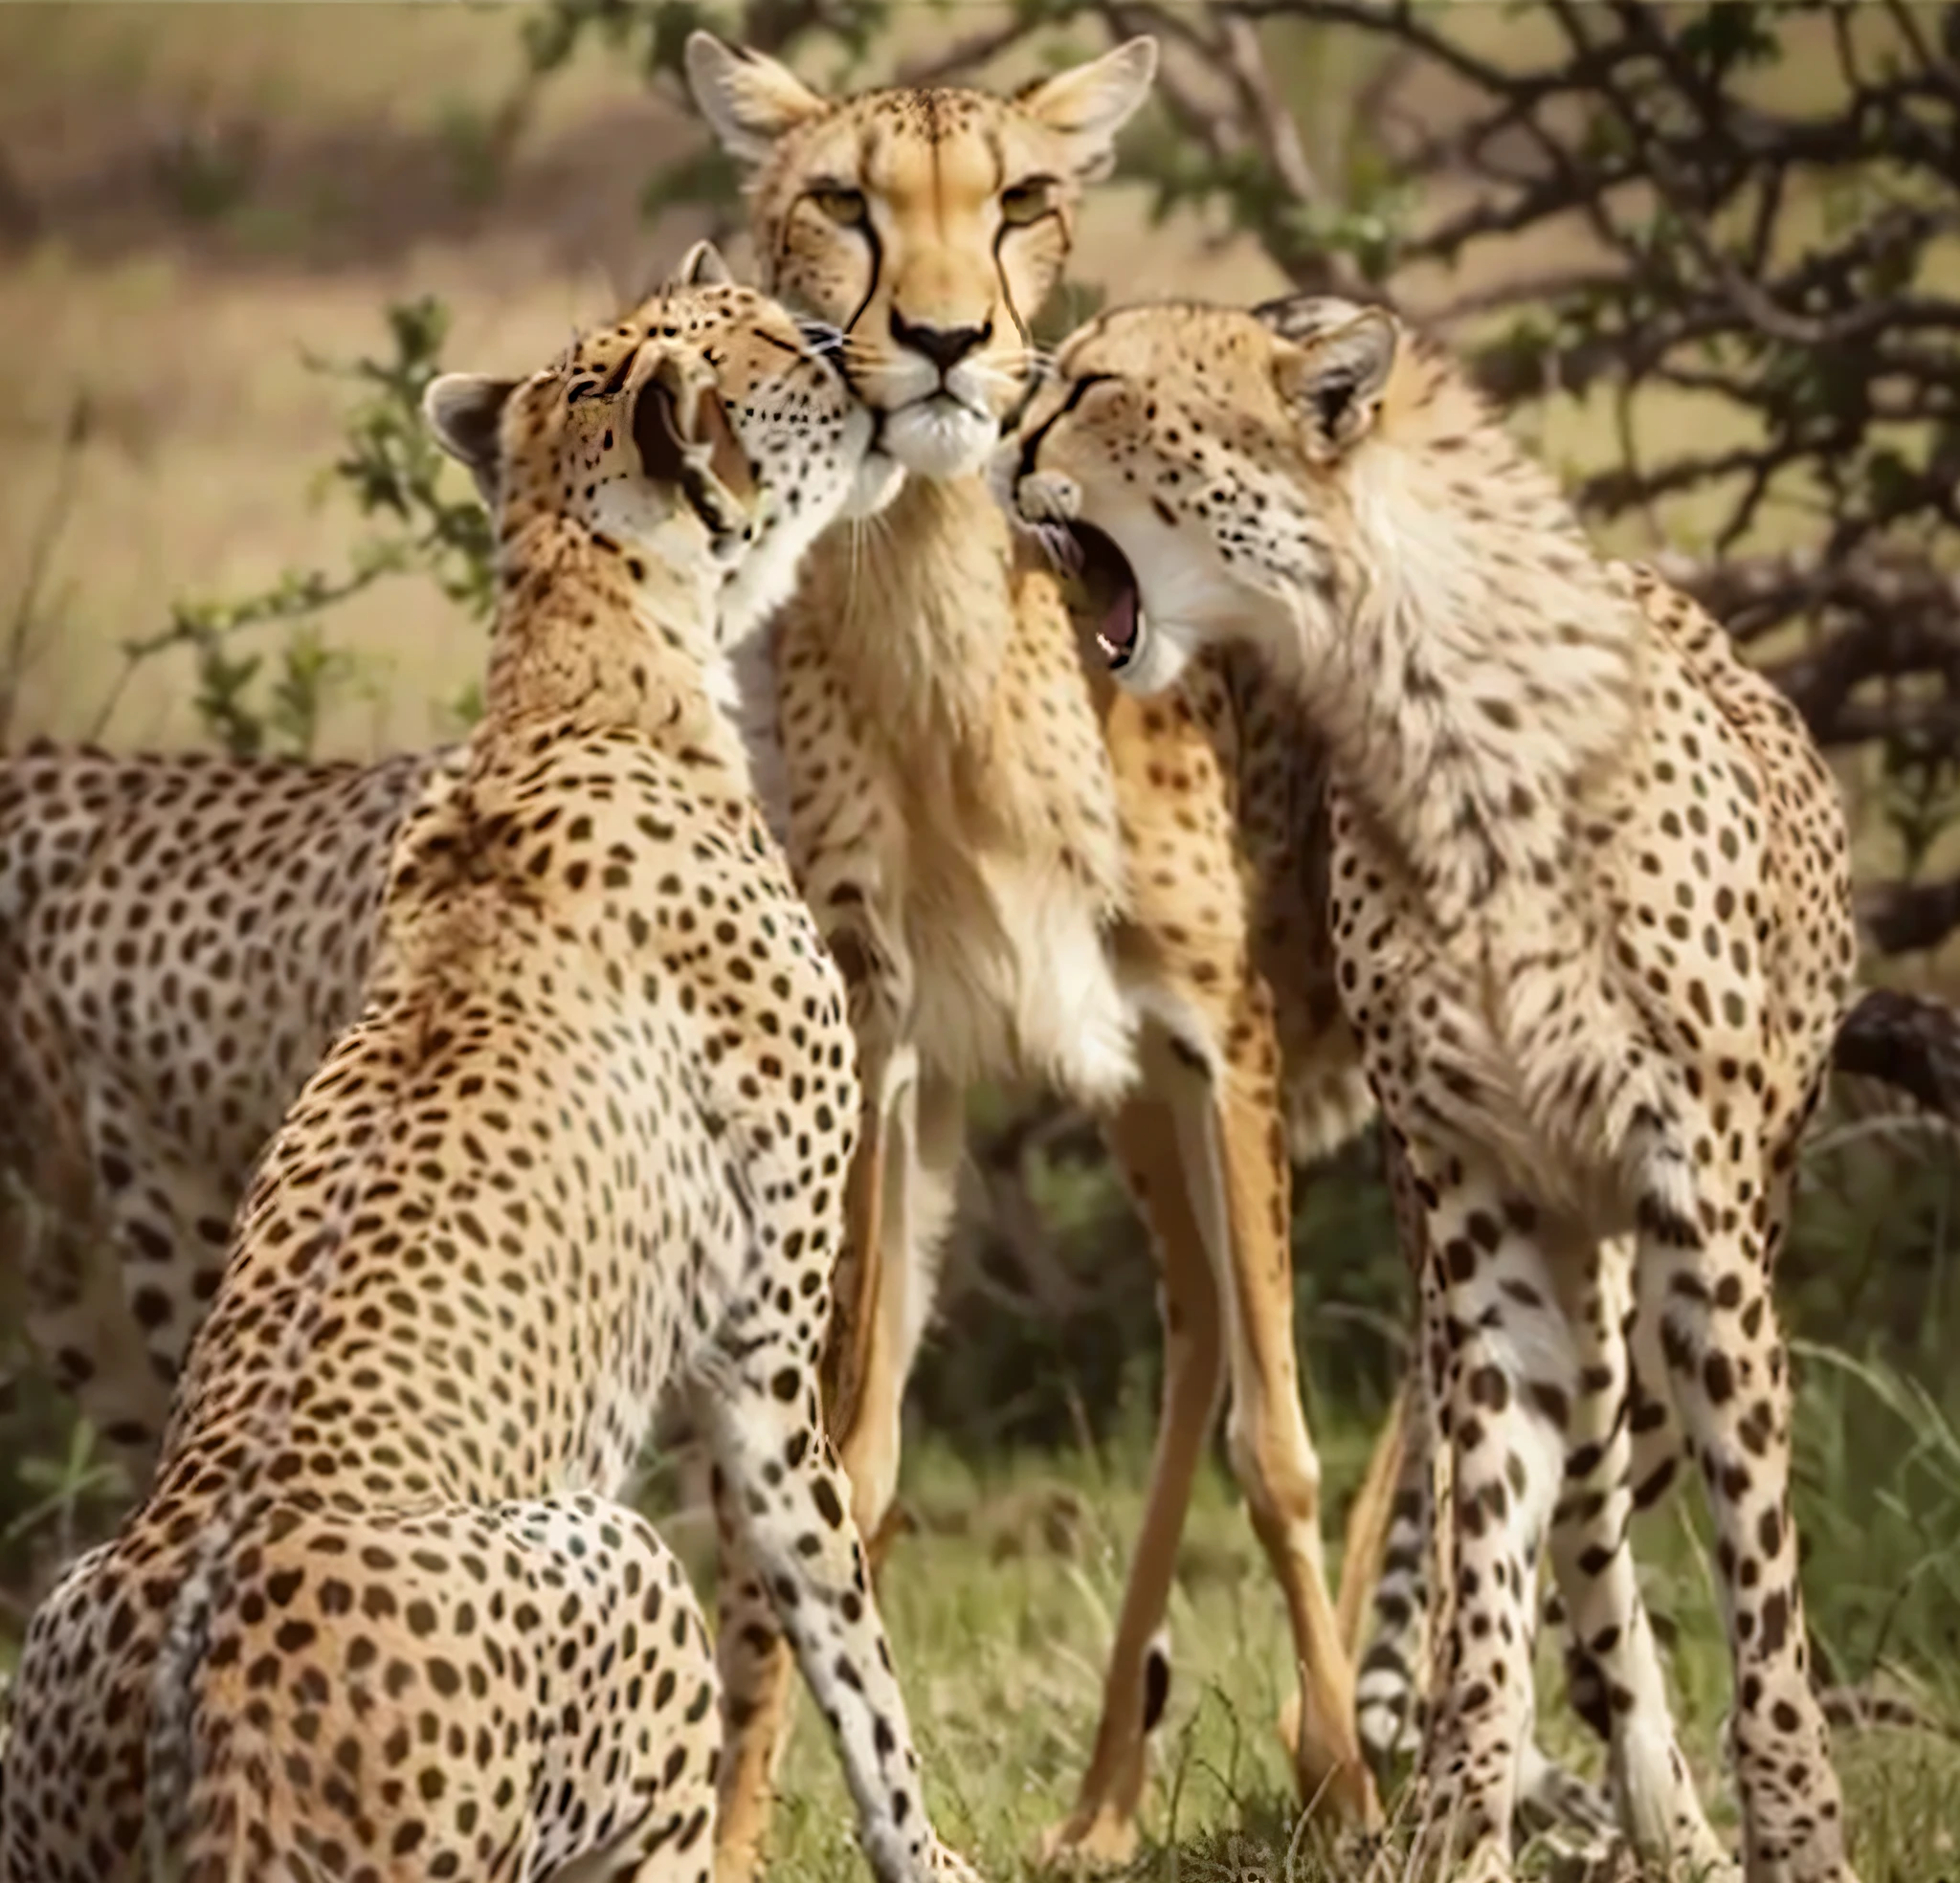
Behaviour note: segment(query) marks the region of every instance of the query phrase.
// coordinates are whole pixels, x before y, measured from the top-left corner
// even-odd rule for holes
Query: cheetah
[[[740,1658],[722,1675],[683,1572],[644,1519],[614,1501],[668,1383],[682,1382],[713,1447],[724,1548],[737,1584],[771,1597],[724,1606],[722,1643],[787,1630],[839,1744],[873,1872],[888,1882],[971,1873],[937,1841],[843,1476],[820,1424],[818,1368],[859,1099],[843,987],[764,823],[719,670],[730,646],[780,599],[811,540],[846,506],[876,507],[895,477],[834,359],[834,342],[697,255],[676,282],[523,381],[445,374],[424,400],[435,435],[471,469],[497,516],[498,598],[482,723],[428,783],[392,846],[361,1007],[288,1111],[241,1205],[222,1280],[184,1366],[152,1490],[116,1538],[78,1561],[30,1624],[0,1797],[0,1875],[10,1883],[114,1883],[125,1877],[708,1878],[713,1869],[722,1700],[739,1703]]]
[[[1152,1233],[1161,1273],[1166,1380],[1151,1483],[1109,1659],[1094,1747],[1072,1810],[1041,1841],[1046,1856],[1126,1862],[1170,1668],[1162,1622],[1193,1474],[1228,1385],[1227,1453],[1286,1602],[1301,1683],[1291,1713],[1300,1790],[1351,1823],[1379,1823],[1380,1808],[1354,1734],[1352,1664],[1324,1570],[1317,1458],[1303,1412],[1293,1331],[1289,1151],[1310,1158],[1351,1138],[1372,1108],[1333,986],[1321,891],[1297,857],[1325,848],[1321,760],[1294,704],[1263,686],[1257,660],[1221,651],[1176,698],[1136,701],[1115,687],[1079,631],[1055,570],[1014,540],[980,473],[1037,359],[1029,326],[1066,264],[1080,190],[1109,166],[1114,138],[1154,80],[1155,42],[1138,38],[1005,98],[947,86],[823,98],[777,62],[697,32],[684,50],[694,100],[746,178],[760,286],[843,330],[844,364],[908,480],[875,524],[835,531],[817,547],[744,682],[777,766],[782,832],[798,880],[848,981],[867,1102],[839,1293],[830,1415],[862,1530],[878,1551],[894,1503],[902,1392],[932,1313],[971,1084],[981,1078],[1058,1090],[1093,1113]],[[732,1747],[754,1810],[724,1823],[730,1883],[751,1868],[764,1832],[790,1673],[779,1656],[771,1704]]]
[[[1750,1879],[1851,1879],[1827,1726],[1810,1682],[1789,1495],[1789,1381],[1768,1280],[1788,1222],[1797,1152],[1843,1011],[1856,957],[1845,820],[1834,781],[1790,703],[1741,661],[1712,620],[1648,572],[1598,559],[1549,476],[1520,452],[1452,365],[1382,310],[1314,297],[1247,312],[1186,303],[1118,310],[1072,335],[991,471],[1016,516],[1081,559],[1100,598],[1099,642],[1119,684],[1147,696],[1174,684],[1195,652],[1220,639],[1254,647],[1330,749],[1333,943],[1344,1002],[1422,1227],[1423,1384],[1441,1485],[1436,1701],[1423,1754],[1428,1855],[1457,1854],[1472,1876],[1505,1876],[1520,1761],[1530,1742],[1535,1564],[1547,1540],[1570,1628],[1605,1683],[1615,1802],[1635,1849],[1660,1861],[1727,1869],[1680,1753],[1626,1540],[1637,1425],[1680,1418],[1707,1488],[1735,1679],[1730,1739]],[[1631,1400],[1629,1342],[1644,1329],[1646,1398]]]

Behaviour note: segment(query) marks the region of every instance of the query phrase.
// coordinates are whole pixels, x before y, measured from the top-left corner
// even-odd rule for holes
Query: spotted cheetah
[[[30,1625],[0,1799],[0,1876],[12,1883],[260,1877],[707,1878],[713,1867],[721,1679],[685,1577],[646,1521],[615,1502],[663,1386],[684,1382],[712,1445],[732,1581],[772,1601],[731,1600],[721,1619],[729,1704],[740,1702],[738,1641],[786,1630],[839,1743],[873,1872],[888,1881],[970,1873],[937,1842],[844,1480],[821,1427],[817,1373],[859,1098],[843,988],[764,823],[716,672],[729,646],[781,598],[809,542],[844,507],[888,497],[893,475],[833,358],[835,342],[699,259],[680,280],[523,381],[444,375],[424,402],[436,434],[474,473],[497,513],[499,597],[482,722],[454,761],[435,768],[393,844],[360,1010],[288,1111],[241,1207],[222,1281],[185,1365],[152,1491],[117,1537],[75,1564]]]
[[[1710,1499],[1736,1682],[1731,1739],[1751,1879],[1851,1878],[1827,1728],[1809,1681],[1789,1493],[1789,1380],[1767,1280],[1787,1224],[1796,1156],[1850,986],[1855,955],[1845,821],[1834,782],[1790,704],[1741,661],[1711,620],[1649,574],[1598,559],[1550,478],[1519,452],[1451,365],[1384,312],[1321,297],[1245,312],[1186,304],[1119,310],[1075,334],[992,470],[1018,515],[1082,558],[1102,599],[1099,640],[1121,685],[1149,694],[1174,683],[1195,651],[1223,638],[1257,648],[1329,744],[1333,859],[1330,913],[1342,994],[1422,1221],[1425,1385],[1444,1483],[1436,1711],[1424,1755],[1432,1854],[1458,1848],[1470,1875],[1505,1876],[1520,1759],[1529,1741],[1535,1562],[1546,1539],[1571,1627],[1605,1683],[1615,1802],[1636,1848],[1658,1858],[1726,1868],[1678,1748],[1626,1540],[1634,1426],[1656,1415],[1629,1403],[1629,1320],[1651,1335],[1650,1407],[1683,1423]]]
[[[1193,1473],[1228,1382],[1227,1452],[1285,1597],[1301,1675],[1295,1740],[1302,1794],[1361,1823],[1380,1814],[1354,1734],[1351,1665],[1323,1570],[1318,1462],[1303,1413],[1292,1326],[1289,1147],[1310,1156],[1348,1139],[1370,1110],[1357,1051],[1338,1009],[1319,886],[1295,861],[1325,823],[1319,750],[1249,658],[1221,652],[1177,698],[1139,702],[1115,689],[1077,630],[1054,569],[1017,544],[978,474],[1036,358],[1028,327],[1065,266],[1078,200],[1153,79],[1155,44],[1138,39],[1003,99],[962,88],[887,89],[832,100],[772,60],[697,33],[685,50],[695,100],[747,177],[751,234],[763,287],[843,329],[845,365],[909,478],[877,524],[827,537],[758,653],[752,683],[779,754],[784,835],[796,875],[848,980],[868,1102],[840,1298],[833,1422],[866,1536],[883,1535],[899,1470],[901,1397],[932,1308],[970,1084],[982,1078],[1058,1089],[1094,1112],[1150,1228],[1161,1272],[1167,1376],[1151,1485],[1106,1673],[1102,1717],[1073,1811],[1042,1840],[1047,1854],[1120,1862],[1134,1850],[1148,1732],[1163,1713],[1169,1664],[1161,1627]],[[780,1699],[736,1745],[757,1811],[724,1825],[734,1877],[753,1860],[783,1725]]]

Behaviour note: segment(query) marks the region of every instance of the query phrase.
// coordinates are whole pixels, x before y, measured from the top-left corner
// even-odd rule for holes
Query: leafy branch
[[[421,395],[439,371],[449,315],[438,301],[426,297],[387,310],[390,355],[342,364],[306,356],[308,367],[359,388],[340,454],[323,476],[322,490],[350,498],[360,516],[382,524],[356,544],[343,571],[288,570],[259,592],[232,600],[191,599],[173,603],[164,628],[122,643],[122,666],[99,711],[91,736],[99,737],[132,683],[152,661],[187,650],[194,665],[194,711],[212,737],[234,756],[311,753],[326,708],[360,677],[354,656],[326,643],[318,618],[391,576],[421,573],[476,621],[487,619],[493,600],[489,518],[475,498],[454,499],[442,488],[443,454],[420,416]],[[275,652],[239,647],[246,636],[278,626],[292,631]]]

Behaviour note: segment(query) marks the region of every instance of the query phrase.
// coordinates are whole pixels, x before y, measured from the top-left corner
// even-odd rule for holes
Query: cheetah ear
[[[1318,294],[1289,294],[1253,305],[1250,311],[1254,319],[1281,337],[1303,348],[1348,325],[1363,309],[1356,302],[1337,296]]]
[[[1308,454],[1320,462],[1333,461],[1373,428],[1399,348],[1402,329],[1393,314],[1371,307],[1303,346],[1281,343],[1274,370],[1281,393],[1299,413]]]
[[[1029,85],[1014,96],[1017,107],[1067,141],[1077,182],[1097,182],[1113,167],[1115,135],[1144,103],[1154,81],[1159,56],[1157,41],[1151,35],[1139,35],[1095,59]]]
[[[441,448],[468,468],[485,503],[494,507],[497,498],[501,420],[505,405],[523,381],[455,372],[437,376],[426,388],[421,412]]]
[[[735,284],[735,277],[712,240],[702,239],[693,244],[685,253],[666,285],[677,288],[725,286]]]
[[[641,285],[630,303],[631,309],[637,310],[648,300],[692,287],[707,287],[735,284],[735,277],[713,242],[704,238],[691,245],[679,261],[670,268],[652,268],[642,278]]]
[[[829,102],[809,88],[785,67],[762,53],[729,47],[706,30],[697,29],[685,41],[684,63],[692,97],[726,152],[739,160],[756,164],[768,157],[779,138],[830,109]]]
[[[672,352],[661,354],[632,395],[630,432],[646,476],[656,484],[675,489],[695,508],[720,553],[746,540],[760,494],[753,472],[710,374]]]

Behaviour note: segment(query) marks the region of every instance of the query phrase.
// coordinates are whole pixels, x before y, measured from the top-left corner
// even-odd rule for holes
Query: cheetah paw
[[[937,1883],[981,1883],[979,1872],[969,1862],[942,1842],[936,1839],[928,1857],[926,1874]]]

